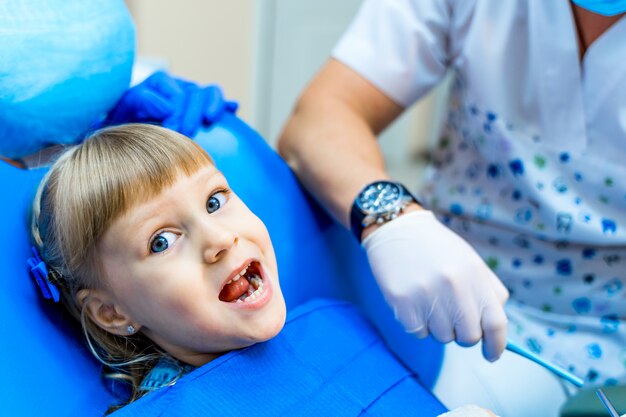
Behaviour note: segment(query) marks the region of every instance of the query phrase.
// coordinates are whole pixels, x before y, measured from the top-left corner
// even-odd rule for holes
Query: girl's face
[[[175,183],[154,198],[134,206],[112,224],[99,243],[98,248],[104,272],[104,289],[114,304],[117,313],[121,313],[156,344],[179,360],[198,366],[208,362],[223,352],[244,347],[273,337],[283,328],[286,312],[284,300],[278,282],[276,259],[268,233],[264,225],[229,188],[225,177],[211,164],[190,177],[181,175]]]

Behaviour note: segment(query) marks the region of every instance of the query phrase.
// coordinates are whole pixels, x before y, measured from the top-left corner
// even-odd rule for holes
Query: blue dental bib
[[[290,311],[284,329],[273,339],[241,350],[228,353],[182,377],[174,385],[161,388],[124,407],[111,415],[117,417],[161,416],[166,417],[185,416],[228,415],[254,417],[259,416],[346,416],[435,416],[446,411],[443,405],[422,387],[413,373],[401,364],[386,347],[374,329],[354,307],[343,301],[312,300]]]

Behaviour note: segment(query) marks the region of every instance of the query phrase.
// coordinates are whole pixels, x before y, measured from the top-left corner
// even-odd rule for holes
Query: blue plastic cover
[[[134,54],[135,39],[133,23],[123,0],[2,0],[0,4],[0,147],[0,156],[14,158],[28,155],[50,144],[75,142],[93,124],[101,119],[112,108],[129,86]]]
[[[260,416],[347,416],[435,416],[446,411],[442,404],[419,384],[416,377],[391,354],[373,328],[351,305],[344,302],[317,300],[299,306],[290,312],[284,329],[273,339],[242,350],[230,352],[184,376],[172,386],[162,388],[147,395],[114,413],[114,417],[161,416],[187,416],[228,415],[255,417]]]
[[[592,12],[607,16],[613,16],[622,13],[626,12],[626,0],[573,0],[573,3]]]

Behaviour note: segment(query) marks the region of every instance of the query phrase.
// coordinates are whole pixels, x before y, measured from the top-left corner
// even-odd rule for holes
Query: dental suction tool
[[[584,383],[583,379],[564,369],[546,361],[537,355],[524,348],[511,340],[507,341],[506,349],[522,356],[536,363],[560,377],[568,381],[578,387],[582,387]]]

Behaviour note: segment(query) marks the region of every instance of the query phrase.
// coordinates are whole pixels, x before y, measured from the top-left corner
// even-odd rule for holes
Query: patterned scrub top
[[[509,336],[543,357],[579,375],[592,384],[626,383],[626,121],[626,21],[623,17],[590,46],[580,61],[577,35],[569,0],[366,0],[353,23],[333,52],[334,57],[363,75],[395,101],[407,107],[428,92],[450,69],[455,72],[446,121],[425,187],[419,193],[425,205],[434,210],[445,223],[471,243],[511,292],[507,307]]]

